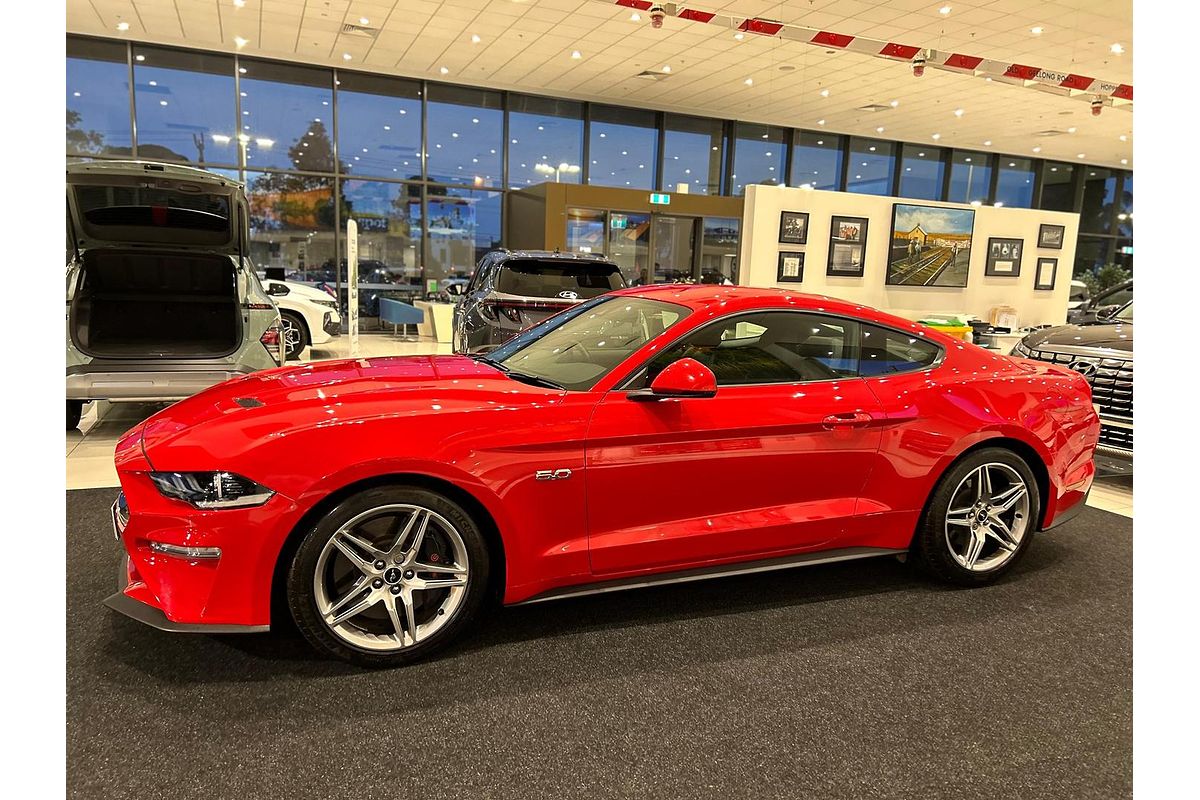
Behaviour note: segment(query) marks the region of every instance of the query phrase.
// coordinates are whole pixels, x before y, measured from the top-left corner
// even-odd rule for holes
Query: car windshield
[[[613,264],[602,262],[554,260],[512,259],[504,262],[497,275],[495,288],[499,292],[515,295],[544,298],[565,297],[572,299],[588,299],[625,286],[619,267]]]
[[[605,376],[625,361],[639,348],[677,323],[691,312],[688,308],[669,303],[633,297],[601,297],[566,310],[531,328],[484,356],[482,360],[495,364],[504,370],[536,377],[575,391],[589,391]]]
[[[1133,303],[1132,301],[1113,315],[1112,319],[1127,322],[1133,322]]]
[[[182,243],[222,243],[230,237],[230,201],[227,195],[198,192],[188,192],[152,187],[85,185],[75,188],[78,207],[88,233],[114,241],[140,241],[147,238],[147,228],[163,235],[175,237]]]

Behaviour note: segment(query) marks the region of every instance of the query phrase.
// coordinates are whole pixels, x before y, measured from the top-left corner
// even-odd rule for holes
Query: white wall
[[[1017,309],[1019,325],[1059,324],[1065,321],[1079,215],[1072,213],[985,206],[976,207],[967,286],[963,288],[885,286],[893,203],[904,203],[952,208],[973,208],[969,205],[763,185],[747,186],[740,249],[740,282],[746,285],[787,288],[850,300],[911,319],[953,313],[987,319],[993,306],[1009,305]],[[826,276],[831,216],[868,217],[864,277]],[[987,243],[989,236],[1024,239],[1019,277],[985,277]],[[784,210],[809,213],[807,245],[778,243],[780,212]],[[777,259],[780,250],[806,252],[803,283],[777,283]],[[1038,257],[1058,258],[1058,268],[1054,291],[1034,290],[1036,266]],[[1066,226],[1062,250],[1037,249],[1038,230],[1042,223]]]

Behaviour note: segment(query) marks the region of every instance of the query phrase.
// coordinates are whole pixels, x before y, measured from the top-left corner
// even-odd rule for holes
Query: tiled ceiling
[[[148,0],[67,0],[67,27],[70,32],[197,47],[491,87],[811,129],[826,130],[924,143],[945,145],[1115,166],[1132,165],[1132,111],[1108,108],[1094,118],[1087,102],[932,69],[915,79],[907,64],[753,34],[736,41],[731,29],[669,17],[660,31],[652,28],[647,14],[599,0]],[[1092,76],[1116,83],[1133,83],[1132,4],[1127,0],[887,0],[879,3],[866,0],[712,0],[695,7],[740,16],[757,16],[821,29]],[[633,77],[645,69],[662,73],[668,66],[670,74],[658,81]],[[344,23],[372,28],[375,36],[342,32]],[[862,111],[871,104],[887,110]]]

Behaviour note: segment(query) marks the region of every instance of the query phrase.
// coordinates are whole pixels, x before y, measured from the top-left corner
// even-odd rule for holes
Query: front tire
[[[1034,533],[1041,508],[1037,482],[1028,464],[1011,450],[991,447],[976,451],[952,465],[936,486],[914,537],[913,550],[926,570],[939,580],[963,586],[977,586],[994,581],[1014,566],[1025,552]]]
[[[71,431],[77,429],[81,419],[84,402],[77,400],[66,400],[66,430]]]
[[[486,595],[490,562],[486,542],[475,520],[458,505],[439,493],[414,487],[388,486],[365,490],[341,502],[303,536],[287,574],[287,601],[298,628],[313,646],[324,653],[362,666],[379,667],[403,665],[427,656],[452,642],[474,619]]]
[[[285,360],[291,360],[298,359],[305,348],[309,346],[310,338],[307,328],[303,320],[297,315],[289,311],[280,311],[281,331],[285,346]]]

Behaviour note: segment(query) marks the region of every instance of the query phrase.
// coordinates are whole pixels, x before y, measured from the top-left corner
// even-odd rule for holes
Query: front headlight
[[[330,299],[332,300],[312,300],[315,304],[336,310],[337,308],[337,301]]]
[[[223,472],[151,472],[150,478],[164,497],[181,500],[201,509],[219,509],[258,506],[268,501],[275,492],[240,475]]]
[[[1012,347],[1011,355],[1027,358],[1033,358],[1033,351],[1023,344],[1023,340],[1018,342]]]

